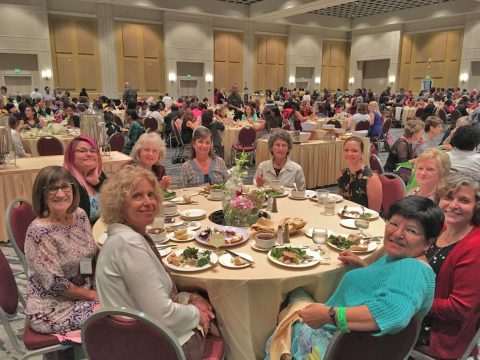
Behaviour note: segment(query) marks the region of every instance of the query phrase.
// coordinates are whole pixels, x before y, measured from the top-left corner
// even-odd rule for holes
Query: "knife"
[[[251,264],[255,264],[255,262],[244,257],[230,250],[226,249],[224,249],[224,251],[234,257],[237,257],[242,259]]]

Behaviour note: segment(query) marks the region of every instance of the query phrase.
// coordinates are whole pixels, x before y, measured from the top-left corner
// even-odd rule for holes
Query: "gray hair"
[[[288,146],[288,151],[287,155],[289,154],[292,148],[293,147],[292,142],[290,135],[287,131],[283,130],[274,133],[269,137],[268,142],[268,148],[271,154],[273,155],[272,149],[274,144],[277,140],[282,140],[286,142]]]
[[[193,132],[193,134],[191,144],[191,159],[195,159],[196,155],[196,152],[194,148],[195,142],[208,136],[210,136],[211,140],[212,141],[210,150],[209,155],[213,160],[216,156],[215,152],[213,148],[213,140],[211,131],[207,128],[203,126],[197,126]]]
[[[159,152],[159,156],[156,164],[161,165],[165,158],[166,154],[166,150],[165,143],[158,133],[152,132],[148,132],[150,133],[145,133],[140,136],[132,149],[130,156],[135,163],[140,164],[140,154],[141,150],[147,146],[147,144],[151,144]]]

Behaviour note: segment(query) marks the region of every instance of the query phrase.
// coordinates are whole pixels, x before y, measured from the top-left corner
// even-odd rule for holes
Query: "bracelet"
[[[338,307],[338,320],[339,328],[342,333],[349,333],[350,331],[347,324],[346,315],[346,308],[344,307]]]

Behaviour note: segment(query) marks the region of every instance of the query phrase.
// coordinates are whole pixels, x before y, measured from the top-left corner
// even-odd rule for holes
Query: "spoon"
[[[294,181],[293,185],[295,189],[295,191],[299,192],[298,191],[297,185]]]

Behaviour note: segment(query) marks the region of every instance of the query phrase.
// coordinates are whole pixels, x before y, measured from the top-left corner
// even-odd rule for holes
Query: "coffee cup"
[[[147,232],[154,242],[160,242],[165,241],[166,237],[166,233],[164,228],[160,227],[152,227],[148,229]]]
[[[177,204],[173,203],[165,203],[163,204],[165,215],[168,216],[172,216],[176,214],[177,214]]]
[[[258,248],[265,249],[269,249],[273,247],[275,245],[276,241],[276,237],[275,235],[271,233],[261,232],[262,233],[257,233],[254,238],[255,240],[255,244]]]
[[[215,200],[220,200],[224,198],[225,197],[225,193],[224,190],[220,189],[212,189],[210,192],[210,197]]]
[[[298,190],[292,189],[291,192],[291,197],[294,198],[301,198],[299,199],[305,198],[305,190]]]

